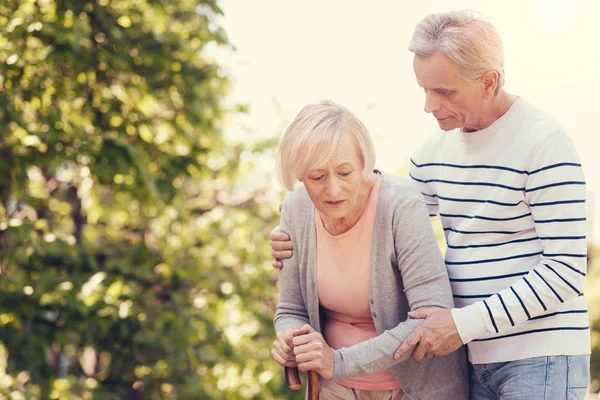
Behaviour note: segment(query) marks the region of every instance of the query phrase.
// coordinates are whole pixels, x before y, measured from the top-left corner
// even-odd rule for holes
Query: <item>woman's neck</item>
[[[327,216],[321,213],[321,218],[324,226],[328,233],[334,236],[340,235],[350,230],[359,221],[365,210],[368,203],[369,197],[377,179],[377,173],[372,172],[362,181],[357,203],[349,213],[344,217],[335,219]]]

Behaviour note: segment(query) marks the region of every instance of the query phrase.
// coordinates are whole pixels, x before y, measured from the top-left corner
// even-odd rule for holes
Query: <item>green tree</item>
[[[281,196],[255,164],[265,157],[272,158],[273,141],[245,144],[227,142],[221,133],[229,115],[237,110],[223,106],[229,83],[214,54],[229,44],[218,22],[221,12],[214,0],[90,0],[23,0],[0,3],[0,330],[0,394],[20,398],[132,399],[177,398],[222,399],[288,397],[279,368],[270,359],[275,276],[268,263],[268,231],[277,221],[276,209]]]
[[[600,391],[600,248],[589,245],[588,248],[588,268],[585,292],[588,303],[591,335],[592,352],[591,359],[591,391],[596,392]]]

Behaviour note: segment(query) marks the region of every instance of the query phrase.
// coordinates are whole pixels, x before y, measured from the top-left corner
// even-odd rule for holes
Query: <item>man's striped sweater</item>
[[[447,242],[446,262],[456,307],[451,313],[464,343],[468,343],[469,359],[476,364],[511,361],[534,357],[556,355],[581,355],[590,353],[590,336],[587,309],[583,289],[586,271],[586,189],[583,171],[575,148],[559,124],[520,98],[505,114],[486,129],[471,133],[458,130],[435,133],[411,158],[410,175],[428,204],[430,215],[440,215]]]

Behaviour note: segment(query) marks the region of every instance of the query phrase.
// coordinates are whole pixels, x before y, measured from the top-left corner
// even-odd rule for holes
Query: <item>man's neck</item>
[[[462,132],[475,132],[486,128],[504,115],[517,100],[518,96],[513,95],[501,89],[498,94],[494,97],[483,112],[477,123],[463,127]]]

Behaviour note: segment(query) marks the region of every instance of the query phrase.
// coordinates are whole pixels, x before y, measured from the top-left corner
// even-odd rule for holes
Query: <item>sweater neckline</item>
[[[464,132],[462,128],[457,131],[461,140],[466,141],[471,141],[484,140],[493,136],[497,133],[502,130],[506,123],[510,120],[512,115],[516,113],[522,106],[524,104],[524,100],[519,97],[501,117],[496,120],[491,124],[487,127],[481,130],[473,132]]]

